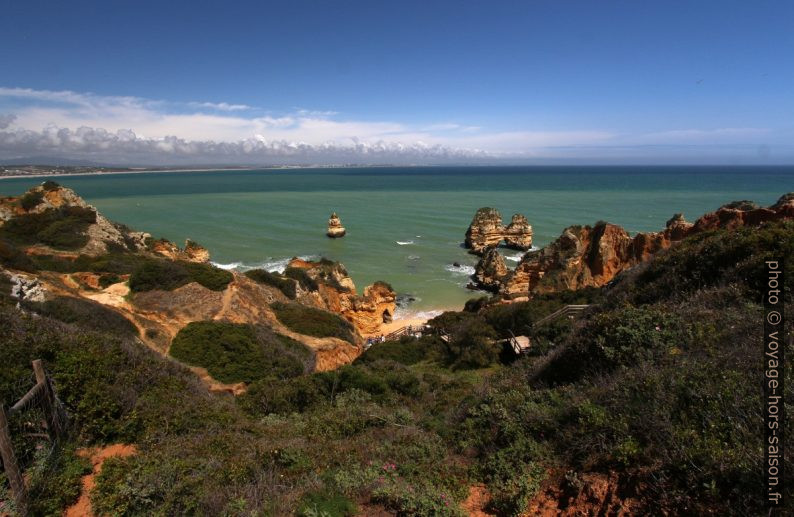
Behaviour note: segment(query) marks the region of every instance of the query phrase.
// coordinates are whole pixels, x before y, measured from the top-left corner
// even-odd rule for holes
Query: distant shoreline
[[[79,176],[100,176],[109,175],[132,174],[172,173],[199,172],[236,171],[265,170],[271,170],[288,168],[292,167],[252,167],[250,168],[233,168],[229,169],[225,168],[207,169],[155,169],[119,171],[84,172],[62,173],[54,173],[10,175],[0,175],[0,180],[5,179],[34,178],[68,177]]]

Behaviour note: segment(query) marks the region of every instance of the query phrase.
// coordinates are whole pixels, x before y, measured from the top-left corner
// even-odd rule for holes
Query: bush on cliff
[[[130,289],[134,292],[140,292],[154,290],[172,290],[194,281],[211,290],[216,291],[223,291],[233,279],[233,273],[208,264],[179,261],[171,261],[159,259],[148,259],[138,266],[132,273],[129,281]]]
[[[317,282],[309,276],[305,269],[296,267],[287,267],[284,272],[284,276],[298,282],[302,288],[308,291],[315,291],[319,288]]]
[[[249,383],[263,378],[276,379],[290,378],[301,374],[308,369],[312,353],[298,342],[274,333],[268,329],[255,327],[251,325],[212,321],[191,322],[179,331],[173,340],[169,351],[170,355],[188,364],[205,367],[212,377],[220,381],[229,383],[240,382]]]
[[[298,333],[318,337],[336,337],[351,342],[355,341],[354,335],[355,331],[351,323],[338,315],[327,311],[294,303],[285,303],[277,302],[270,305],[279,321],[291,330]]]
[[[693,236],[658,254],[654,259],[638,269],[636,273],[623,275],[617,279],[615,290],[621,293],[621,297],[613,296],[614,300],[628,299],[631,303],[651,303],[673,297],[684,297],[698,289],[723,286],[733,283],[744,286],[752,299],[760,300],[766,283],[765,260],[783,260],[782,269],[790,271],[794,268],[794,221],[770,223],[760,228],[744,227],[733,231],[721,230],[706,232]],[[794,275],[786,275],[783,287],[785,301],[790,304],[794,299]]]
[[[39,205],[43,200],[44,195],[43,191],[30,191],[21,196],[19,200],[20,205],[25,211],[29,211]]]
[[[295,299],[297,295],[296,286],[297,282],[293,279],[286,278],[276,273],[270,272],[263,269],[255,269],[245,272],[246,276],[259,283],[272,286],[277,288],[286,296],[290,299]]]
[[[74,206],[69,206],[56,209],[49,209],[40,213],[33,213],[16,216],[6,222],[0,229],[0,236],[12,242],[23,245],[42,244],[62,249],[76,249],[85,245],[88,241],[88,236],[84,233],[90,225],[96,222],[96,213],[93,209]]]

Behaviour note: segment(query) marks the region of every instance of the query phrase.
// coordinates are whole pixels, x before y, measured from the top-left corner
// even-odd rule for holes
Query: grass
[[[279,321],[291,330],[298,333],[318,337],[336,337],[354,343],[354,329],[351,323],[338,315],[327,311],[294,303],[285,303],[277,302],[270,305]]]
[[[264,329],[258,329],[251,325],[212,321],[191,322],[179,332],[173,340],[170,349],[170,355],[186,363],[206,368],[212,377],[226,383],[244,382],[248,383],[265,378],[272,379],[284,379],[301,375],[308,369],[311,357],[311,352],[298,342]]]

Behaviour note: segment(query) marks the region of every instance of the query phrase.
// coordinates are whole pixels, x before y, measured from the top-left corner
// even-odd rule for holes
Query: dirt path
[[[490,495],[484,485],[474,485],[469,487],[469,494],[467,498],[462,504],[462,508],[469,517],[493,517],[493,513],[487,513],[484,509],[490,501]]]
[[[80,497],[77,502],[66,510],[63,517],[91,517],[94,515],[92,511],[90,499],[91,492],[96,484],[95,478],[101,472],[102,466],[105,460],[112,457],[126,457],[136,454],[136,448],[134,445],[114,444],[102,448],[94,449],[82,449],[78,451],[79,455],[90,458],[93,469],[92,473],[83,476],[81,483],[82,487]]]

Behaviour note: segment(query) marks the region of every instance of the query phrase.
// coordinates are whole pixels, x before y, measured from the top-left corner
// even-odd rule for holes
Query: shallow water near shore
[[[542,246],[554,240],[566,226],[604,220],[624,226],[629,232],[659,231],[674,213],[683,212],[689,221],[732,200],[747,199],[768,206],[783,194],[794,190],[794,167],[469,167],[277,169],[57,176],[57,182],[73,189],[111,219],[181,244],[188,237],[209,248],[214,263],[227,267],[282,269],[292,255],[313,258],[325,257],[343,262],[359,288],[380,279],[391,283],[397,292],[415,299],[397,313],[403,317],[456,307],[478,294],[464,288],[477,260],[462,247],[464,234],[475,211],[484,205],[499,209],[507,223],[512,213],[524,213],[534,228],[534,246]],[[42,176],[0,180],[0,195],[16,195],[45,180]],[[342,240],[325,237],[327,218],[335,210],[348,232]],[[502,249],[510,265],[516,264],[522,253]]]

